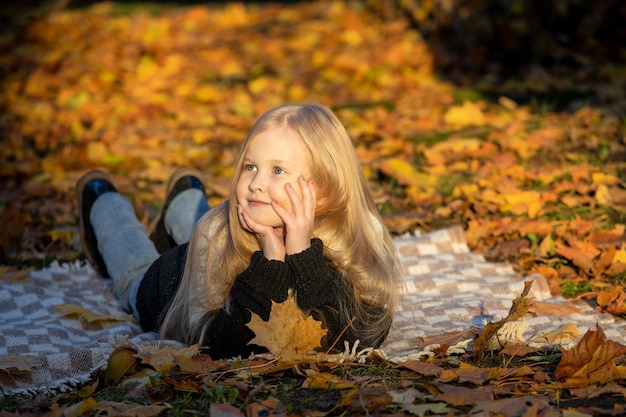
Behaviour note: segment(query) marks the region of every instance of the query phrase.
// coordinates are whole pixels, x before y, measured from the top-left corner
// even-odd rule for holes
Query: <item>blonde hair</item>
[[[161,327],[161,336],[195,344],[210,322],[211,313],[228,306],[229,292],[236,278],[249,264],[252,254],[260,248],[255,236],[242,228],[238,219],[235,188],[242,169],[242,158],[251,140],[260,133],[286,126],[296,134],[308,150],[312,178],[315,182],[318,196],[314,234],[324,242],[324,255],[345,278],[345,283],[354,296],[351,305],[342,306],[338,314],[344,315],[343,322],[348,323],[355,313],[353,327],[360,323],[362,328],[355,328],[354,333],[366,340],[383,340],[391,323],[396,300],[399,271],[395,246],[383,223],[373,200],[349,135],[337,117],[326,106],[313,105],[284,105],[268,111],[255,122],[242,145],[231,185],[229,200],[210,210],[197,224],[190,242],[181,284]],[[371,316],[371,306],[385,308],[382,315]]]

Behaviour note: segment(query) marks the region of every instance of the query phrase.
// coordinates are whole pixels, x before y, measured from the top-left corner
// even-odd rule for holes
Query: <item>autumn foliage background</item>
[[[160,209],[169,175],[180,166],[195,166],[204,172],[211,205],[225,199],[238,148],[252,122],[265,110],[287,102],[320,102],[332,108],[348,129],[387,226],[395,235],[462,224],[470,247],[493,260],[511,262],[520,273],[541,273],[549,279],[553,293],[582,298],[600,310],[619,316],[626,314],[626,118],[626,8],[622,2],[487,2],[463,0],[448,2],[407,0],[391,2],[328,1],[245,4],[235,2],[188,5],[73,2],[23,3],[31,8],[3,9],[0,37],[0,181],[0,277],[6,279],[53,262],[83,259],[79,242],[77,208],[73,196],[76,180],[88,169],[99,168],[112,172],[117,188],[131,199],[140,219],[147,225]],[[600,331],[589,334],[588,352],[574,351],[585,359],[606,344]],[[623,354],[618,346],[610,356],[610,361]],[[583,364],[567,363],[576,372]],[[462,394],[475,398],[475,389]],[[449,398],[460,398],[457,390]]]
[[[461,1],[447,14],[433,2],[398,2],[386,8],[376,2],[316,2],[292,4],[243,5],[239,3],[140,7],[100,2],[81,8],[18,15],[0,38],[2,166],[0,253],[4,265],[21,268],[81,257],[73,190],[76,179],[88,169],[102,168],[112,173],[120,190],[131,198],[142,221],[147,223],[160,207],[167,178],[176,167],[190,165],[204,171],[212,205],[224,200],[239,145],[251,123],[265,110],[286,102],[320,102],[333,108],[349,130],[387,225],[395,233],[464,224],[469,245],[493,259],[512,261],[522,271],[539,271],[550,278],[557,293],[564,284],[592,291],[599,285],[621,285],[626,273],[626,250],[623,245],[626,203],[625,86],[623,30],[613,24],[624,8],[582,6],[574,2],[529,21],[533,10],[514,2],[486,18],[480,2]]]

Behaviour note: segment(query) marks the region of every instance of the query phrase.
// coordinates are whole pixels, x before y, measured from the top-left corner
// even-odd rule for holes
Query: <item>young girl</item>
[[[192,344],[200,341],[214,359],[267,351],[262,347],[248,344],[255,334],[246,326],[253,312],[268,321],[272,303],[285,301],[291,291],[299,308],[321,321],[328,331],[324,346],[343,348],[344,341],[377,348],[384,340],[391,324],[399,276],[395,248],[372,199],[351,141],[344,127],[330,110],[320,105],[286,105],[271,110],[260,117],[250,130],[239,155],[228,200],[209,211],[199,174],[194,171],[177,171],[170,181],[163,210],[151,228],[151,241],[125,198],[118,194],[107,175],[96,170],[84,176],[77,185],[83,247],[88,258],[101,274],[111,276],[122,304],[134,314],[146,331],[158,331],[162,337]]]

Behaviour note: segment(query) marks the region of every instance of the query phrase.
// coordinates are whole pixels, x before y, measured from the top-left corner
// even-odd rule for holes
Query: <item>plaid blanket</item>
[[[400,258],[404,280],[397,312],[389,336],[380,351],[391,360],[400,361],[432,354],[433,348],[445,341],[450,345],[449,353],[469,351],[473,345],[470,329],[507,317],[513,299],[522,293],[525,281],[534,280],[530,294],[540,306],[507,330],[503,328],[500,342],[521,343],[549,343],[542,335],[567,323],[575,323],[581,335],[559,343],[572,345],[589,329],[594,329],[599,322],[608,338],[626,345],[626,323],[607,314],[601,314],[586,305],[551,296],[546,280],[541,276],[522,276],[514,272],[510,265],[488,262],[481,256],[470,252],[460,226],[443,230],[395,239]],[[0,281],[0,385],[5,392],[49,390],[63,391],[90,380],[93,373],[106,366],[114,345],[121,342],[148,345],[160,343],[154,333],[144,333],[136,323],[122,320],[129,315],[119,307],[110,287],[110,280],[101,279],[89,265],[54,263],[45,269],[32,272],[26,280],[17,282]],[[120,321],[105,325],[94,323],[87,325],[72,314],[61,314],[61,306],[77,306],[96,313],[119,317]]]

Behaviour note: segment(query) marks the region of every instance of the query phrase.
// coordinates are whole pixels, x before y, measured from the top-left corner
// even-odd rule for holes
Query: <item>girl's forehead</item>
[[[249,159],[260,159],[289,162],[299,166],[303,166],[310,167],[310,156],[307,148],[298,134],[292,130],[279,128],[260,132],[249,140],[244,153],[244,158]]]
[[[252,150],[262,150],[267,147],[271,147],[275,151],[284,151],[289,153],[296,149],[300,151],[305,149],[304,143],[296,132],[286,127],[279,127],[281,128],[270,129],[262,131],[250,138],[246,148],[248,151]]]

